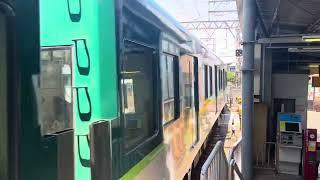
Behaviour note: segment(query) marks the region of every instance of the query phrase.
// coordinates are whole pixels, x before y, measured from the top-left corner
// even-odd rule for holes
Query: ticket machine
[[[299,168],[301,163],[302,141],[303,143],[302,136],[302,127],[301,129],[302,116],[298,114],[286,113],[278,113],[278,137],[277,144],[278,154],[277,169],[279,173],[298,175],[299,173]]]
[[[318,165],[317,160],[317,130],[315,129],[307,129],[305,130],[304,143],[305,144],[304,151],[304,179],[307,180],[316,180],[317,178]]]

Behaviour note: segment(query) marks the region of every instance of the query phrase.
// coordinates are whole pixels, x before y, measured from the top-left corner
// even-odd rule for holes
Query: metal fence
[[[203,180],[228,180],[228,162],[226,156],[224,152],[223,144],[220,140],[215,146],[213,150],[210,154],[208,158],[202,167],[201,172],[200,179]]]
[[[201,172],[200,179],[203,180],[234,180],[236,176],[237,178],[238,179],[243,180],[243,178],[240,170],[235,159],[235,152],[239,151],[241,142],[241,140],[239,140],[232,149],[231,148],[229,155],[227,160],[227,158],[224,151],[223,143],[220,141],[216,144],[213,150],[210,154],[208,158],[202,167]]]
[[[228,158],[229,166],[229,175],[228,173],[229,180],[233,180],[238,179],[242,180],[244,179],[240,170],[240,166],[239,168],[238,164],[241,164],[241,151],[242,139],[239,139],[232,148],[229,152]]]

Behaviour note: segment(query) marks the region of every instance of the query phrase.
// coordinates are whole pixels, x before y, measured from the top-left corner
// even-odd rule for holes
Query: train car
[[[35,155],[38,143],[36,142],[39,136],[37,133],[35,124],[37,119],[35,114],[36,109],[35,98],[33,88],[33,75],[39,74],[39,16],[38,1],[34,0],[0,0],[0,143],[0,180],[15,179],[33,179],[32,176],[39,166],[39,158]]]
[[[23,7],[23,3],[19,3],[19,27],[22,32],[17,37],[20,41],[18,57],[21,69],[9,72],[21,71],[21,78],[11,93],[20,89],[19,96],[12,96],[17,104],[12,103],[12,111],[19,106],[21,110],[17,111],[14,123],[8,127],[13,134],[10,149],[13,155],[3,154],[13,160],[12,173],[15,179],[53,180],[114,179],[184,179],[196,164],[209,133],[220,115],[225,105],[226,72],[222,61],[211,53],[195,38],[186,31],[153,1],[145,0],[89,1],[56,0],[54,1],[40,0],[39,5],[35,2]],[[29,21],[23,22],[23,16],[29,17]],[[41,26],[32,26],[33,23]]]

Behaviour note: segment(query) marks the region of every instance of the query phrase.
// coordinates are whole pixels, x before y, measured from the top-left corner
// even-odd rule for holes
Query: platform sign
[[[312,87],[320,87],[320,77],[312,77]]]
[[[286,113],[279,113],[278,115],[278,119],[279,121],[292,122],[297,122],[301,123],[302,121],[302,115],[298,114]]]

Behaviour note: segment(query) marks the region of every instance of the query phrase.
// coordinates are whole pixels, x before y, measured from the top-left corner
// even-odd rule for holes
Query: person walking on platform
[[[235,131],[236,131],[235,123],[233,121],[232,124],[232,128],[231,126],[232,130],[231,137],[235,136],[236,137]]]

